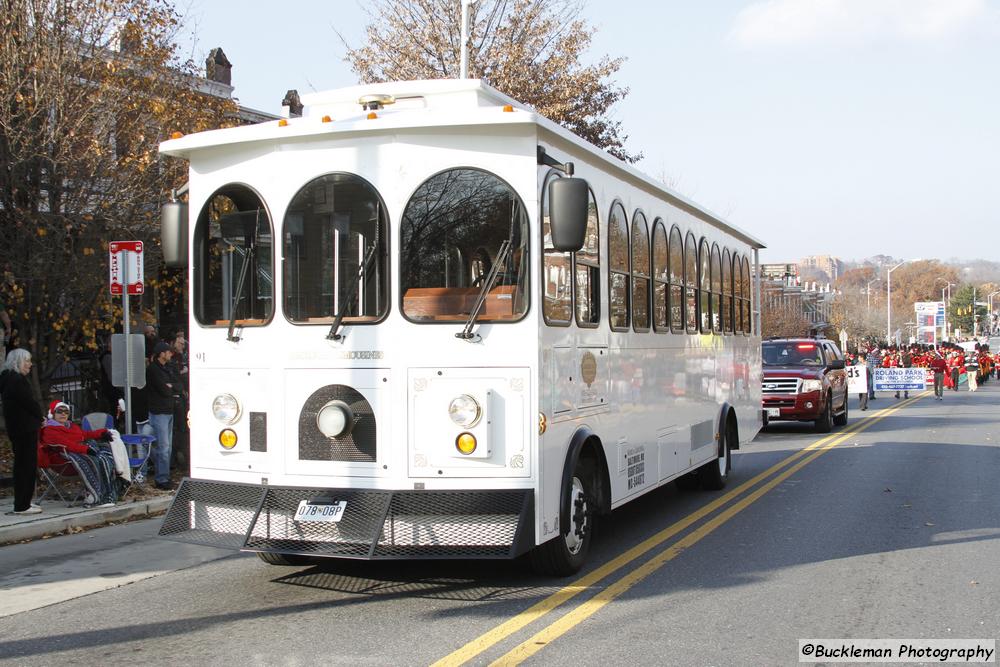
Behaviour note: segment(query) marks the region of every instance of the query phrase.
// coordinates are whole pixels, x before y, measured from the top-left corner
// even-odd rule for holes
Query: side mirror
[[[548,185],[548,204],[551,239],[554,249],[561,252],[577,252],[583,247],[587,228],[588,216],[589,192],[587,181],[582,178],[555,178]]]
[[[835,359],[830,361],[829,365],[829,369],[834,370],[841,370],[845,368],[845,361],[842,359]]]
[[[163,257],[165,265],[170,268],[186,268],[188,263],[188,205],[178,201],[164,203],[161,210],[161,240]]]

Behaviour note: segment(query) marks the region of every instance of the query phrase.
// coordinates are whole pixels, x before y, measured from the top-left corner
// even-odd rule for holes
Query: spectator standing
[[[152,324],[146,324],[143,329],[144,341],[144,354],[147,361],[152,356],[154,348],[159,341],[156,326]]]
[[[6,426],[13,448],[14,503],[13,514],[39,514],[41,507],[32,503],[37,473],[37,450],[38,436],[43,420],[43,415],[38,403],[34,400],[27,377],[32,367],[31,355],[27,350],[16,349],[7,354],[0,377],[0,394]]]
[[[183,331],[178,330],[170,343],[173,354],[168,368],[171,372],[175,399],[174,422],[174,438],[172,444],[173,457],[177,462],[179,467],[185,467],[189,460],[189,433],[187,425],[187,414],[189,402],[188,383],[188,361],[186,345],[186,337]]]
[[[151,361],[146,371],[146,395],[149,413],[149,420],[157,440],[154,453],[155,487],[162,490],[172,489],[170,482],[171,448],[174,413],[174,392],[171,375],[167,365],[172,355],[172,348],[166,342],[160,341],[154,345]]]

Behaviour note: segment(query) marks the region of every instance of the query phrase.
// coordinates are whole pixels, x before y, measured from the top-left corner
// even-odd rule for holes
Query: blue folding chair
[[[142,472],[150,456],[153,444],[156,440],[155,436],[139,434],[121,434],[122,440],[126,446],[128,453],[133,482],[140,484],[144,482],[144,476]]]

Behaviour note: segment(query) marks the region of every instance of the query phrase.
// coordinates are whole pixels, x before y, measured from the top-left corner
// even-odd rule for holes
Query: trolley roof
[[[361,85],[303,95],[303,116],[250,125],[196,133],[160,143],[160,152],[166,155],[187,159],[203,149],[261,142],[273,142],[377,132],[393,132],[403,129],[456,126],[536,124],[543,136],[585,152],[618,177],[659,195],[758,249],[766,247],[761,241],[698,204],[690,200],[499,91],[476,79],[438,79]],[[376,109],[366,110],[359,101],[363,98],[370,100]]]

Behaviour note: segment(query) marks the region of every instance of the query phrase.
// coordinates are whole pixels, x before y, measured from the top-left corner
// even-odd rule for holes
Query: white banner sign
[[[857,394],[867,393],[867,369],[866,365],[858,365],[856,366],[848,366],[846,369],[848,380],[848,392]]]
[[[922,390],[926,389],[926,369],[918,367],[911,368],[876,368],[874,372],[874,390],[881,391]]]

